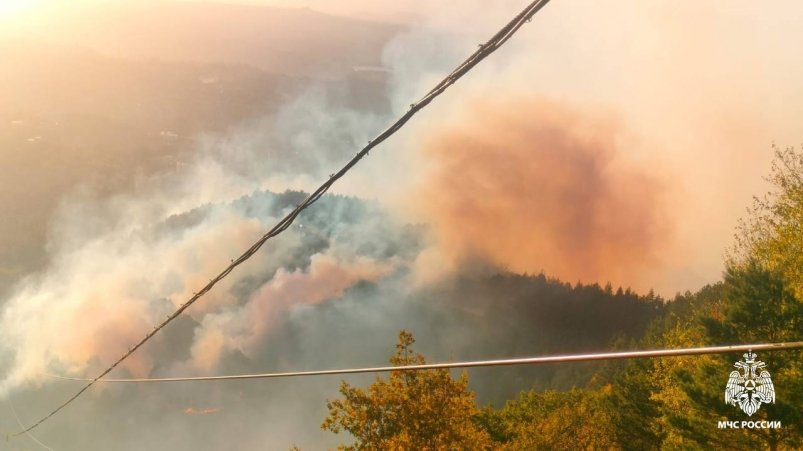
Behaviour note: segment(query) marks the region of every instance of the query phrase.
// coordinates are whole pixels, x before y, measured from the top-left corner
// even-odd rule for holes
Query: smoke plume
[[[431,218],[443,249],[454,260],[475,260],[488,261],[516,272],[544,272],[571,281],[630,284],[649,290],[647,274],[660,266],[660,253],[670,247],[671,229],[664,200],[664,186],[648,172],[625,167],[619,162],[621,126],[606,117],[572,109],[559,103],[540,100],[492,100],[472,99],[464,104],[465,108],[457,119],[426,137],[421,148],[422,157],[431,163],[411,203]]]

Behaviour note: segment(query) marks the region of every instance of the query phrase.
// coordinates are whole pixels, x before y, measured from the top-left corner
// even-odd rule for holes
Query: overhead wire
[[[75,400],[98,381],[108,374],[199,299],[233,271],[236,267],[243,263],[253,255],[270,239],[284,232],[304,210],[321,198],[337,180],[342,177],[373,149],[398,131],[416,114],[472,69],[476,65],[503,45],[526,23],[550,1],[548,0],[535,0],[529,4],[485,43],[480,45],[478,49],[417,102],[411,105],[409,110],[365,146],[337,172],[333,174],[271,229],[260,238],[248,249],[188,300],[180,306],[162,322],[156,326],[112,364],[96,377],[92,379],[72,396],[49,413],[30,426],[10,436],[17,436],[27,433],[49,419]]]
[[[11,398],[10,394],[7,395],[7,400],[13,415],[16,421],[20,428],[24,428],[25,427],[18,414]],[[55,451],[55,450],[42,442],[29,432],[24,433],[34,442],[44,448],[50,451]]]
[[[302,371],[269,373],[186,377],[151,378],[105,379],[98,381],[104,383],[144,383],[237,380],[315,376],[414,371],[465,368],[541,364],[624,359],[667,357],[726,353],[748,351],[773,351],[799,349],[803,348],[803,341],[789,342],[686,348],[582,354],[561,355],[504,359],[422,364],[413,365]],[[93,379],[80,378],[49,374],[44,374],[49,377],[62,380],[77,381],[88,381]]]

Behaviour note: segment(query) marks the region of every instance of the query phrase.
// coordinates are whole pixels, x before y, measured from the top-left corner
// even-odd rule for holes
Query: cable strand
[[[426,370],[541,364],[587,361],[669,357],[751,351],[775,351],[799,349],[803,348],[803,341],[793,342],[749,344],[722,346],[689,348],[663,349],[584,354],[559,355],[489,360],[423,364],[417,365],[338,369],[268,373],[208,376],[157,378],[105,379],[98,382],[109,383],[134,383],[179,382],[234,380],[298,377],[305,376],[314,376]],[[70,377],[44,373],[45,376],[56,379],[74,381],[88,381],[93,379]]]

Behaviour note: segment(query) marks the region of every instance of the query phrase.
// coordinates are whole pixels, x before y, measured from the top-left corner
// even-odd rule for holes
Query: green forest
[[[585,366],[578,372],[563,374],[563,388],[546,390],[536,385],[505,402],[479,402],[477,394],[471,389],[468,374],[441,370],[391,373],[362,388],[343,382],[338,396],[326,402],[329,411],[320,428],[342,435],[344,450],[403,449],[431,450],[458,449],[550,450],[555,449],[691,450],[720,449],[800,450],[803,443],[803,353],[799,349],[761,353],[757,358],[766,362],[776,390],[776,402],[762,405],[751,417],[724,402],[724,390],[738,353],[617,361]],[[599,315],[599,331],[587,330],[585,335],[607,340],[607,349],[657,349],[768,342],[799,341],[803,334],[803,164],[803,151],[776,148],[772,171],[767,178],[772,190],[756,198],[735,232],[733,244],[726,254],[722,281],[668,300],[594,286],[571,286],[537,277],[504,280],[498,283],[541,286],[540,291],[561,290],[568,292],[553,298],[575,303],[570,309],[543,303],[533,316],[549,318],[533,328],[559,327],[559,315],[548,316],[550,311],[565,314],[582,311],[591,316]],[[411,332],[401,331],[390,361],[395,366],[425,363],[426,358],[413,350],[415,340]],[[606,322],[617,316],[617,304],[641,311],[642,329],[613,333],[617,326]],[[718,429],[719,420],[780,421],[781,428]]]

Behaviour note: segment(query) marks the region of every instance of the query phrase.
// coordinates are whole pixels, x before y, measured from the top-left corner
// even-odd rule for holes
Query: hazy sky
[[[502,86],[509,97],[545,98],[586,119],[593,117],[616,124],[616,145],[607,170],[638,171],[665,188],[660,196],[667,225],[661,253],[663,262],[642,285],[661,287],[664,293],[714,280],[722,269],[722,259],[736,225],[754,195],[766,190],[761,178],[769,171],[773,141],[780,146],[797,145],[803,136],[799,118],[803,116],[803,62],[799,48],[803,35],[797,19],[803,16],[803,4],[792,1],[773,2],[773,8],[747,1],[725,3],[714,0],[681,3],[664,1],[602,3],[588,0],[554,0],[518,37],[474,73],[434,109],[442,111],[428,116],[475,124],[483,117],[467,117],[468,103]],[[400,2],[369,0],[326,1],[254,0],[248,3],[311,8],[335,14],[390,19],[419,14],[414,24],[457,31],[448,40],[419,32],[401,36],[387,47],[384,62],[395,70],[390,98],[396,105],[406,105],[467,52],[527,2],[517,0],[442,2],[406,1],[400,13]],[[363,170],[351,175],[339,189],[359,195],[372,173],[385,173],[383,157],[375,158]],[[409,135],[438,142],[445,120],[429,121],[430,128],[411,124]],[[34,0],[5,0],[5,10],[38,3]],[[79,0],[59,5],[72,11],[97,0]],[[437,159],[425,154],[417,167],[438,164]],[[404,155],[423,151],[419,140],[415,140]],[[369,192],[383,192],[381,182]],[[515,266],[522,271],[541,269]]]
[[[416,8],[425,7],[429,2],[418,0],[407,0],[403,1],[379,0],[371,1],[359,0],[251,0],[244,1],[231,1],[227,3],[234,3],[267,5],[287,7],[307,7],[327,13],[382,20],[395,21],[407,21],[424,14],[416,12]]]
[[[308,8],[325,13],[371,20],[399,23],[412,23],[433,18],[432,11],[445,10],[449,3],[445,1],[407,0],[402,1],[384,0],[71,0],[67,2],[59,0],[1,0],[0,5],[0,20],[11,18],[21,12],[29,12],[43,6],[60,8],[74,12],[89,5],[106,4],[137,4],[165,2],[214,3],[275,6],[289,8]],[[510,0],[497,0],[495,4],[509,6],[511,11],[520,7],[521,3]],[[461,7],[454,10],[459,13],[466,10],[465,5],[482,5],[476,0],[464,0]],[[443,21],[442,25],[447,25],[450,21]]]
[[[426,5],[426,2],[419,0],[408,0],[402,3],[385,0],[368,1],[364,0],[345,0],[341,1],[323,0],[255,0],[227,1],[223,0],[216,3],[248,4],[287,7],[308,7],[322,12],[383,20],[406,21],[417,15],[414,11],[418,7]],[[59,0],[1,0],[0,5],[0,17],[9,15],[23,11],[28,11],[42,5],[59,3]],[[73,9],[91,4],[106,3],[143,3],[143,1],[111,0],[71,0],[66,7]],[[204,0],[161,0],[165,1],[184,1],[204,3]]]

